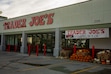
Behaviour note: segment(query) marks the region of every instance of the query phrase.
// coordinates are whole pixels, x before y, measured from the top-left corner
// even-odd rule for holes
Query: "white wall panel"
[[[106,38],[96,39],[90,39],[90,43],[89,44],[91,49],[93,44],[94,45],[96,49],[111,49],[111,36],[110,38]]]

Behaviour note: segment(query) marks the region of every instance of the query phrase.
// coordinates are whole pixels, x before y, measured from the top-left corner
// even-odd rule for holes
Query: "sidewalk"
[[[64,59],[56,58],[51,56],[47,56],[39,55],[40,56],[33,55],[29,56],[26,54],[17,53],[13,52],[4,52],[0,51],[0,74],[10,74],[8,73],[13,74],[87,74],[85,73],[90,74],[94,74],[94,73],[98,74],[98,72],[102,72],[104,74],[107,72],[107,74],[110,74],[111,72],[111,66],[109,65],[103,65],[91,63],[86,62],[72,61],[68,59]]]

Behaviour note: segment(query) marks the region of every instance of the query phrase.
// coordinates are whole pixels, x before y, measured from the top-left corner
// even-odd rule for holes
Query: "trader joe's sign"
[[[54,13],[51,13],[47,14],[39,15],[31,17],[31,20],[26,21],[28,20],[26,18],[18,19],[10,21],[10,20],[6,22],[4,22],[3,27],[4,25],[4,30],[14,29],[21,28],[26,28],[28,23],[30,27],[35,26],[40,26],[49,25],[53,24],[53,21]]]
[[[87,38],[102,38],[109,37],[109,28],[100,28],[96,29],[90,29],[76,30],[69,30],[65,31],[65,38],[68,39],[74,39]]]

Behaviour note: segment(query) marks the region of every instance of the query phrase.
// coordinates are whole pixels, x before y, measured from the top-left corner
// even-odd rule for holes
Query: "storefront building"
[[[32,45],[32,51],[35,52],[35,48],[33,48],[37,45],[39,45],[39,52],[42,52],[43,50],[43,45],[46,44],[47,46],[47,52],[49,52],[53,53],[53,56],[59,56],[59,53],[62,48],[73,48],[73,45],[76,44],[78,48],[91,48],[93,44],[97,49],[111,49],[111,44],[110,46],[111,40],[110,32],[111,24],[111,7],[110,9],[111,0],[89,0],[89,1],[81,3],[68,6],[50,10],[45,11],[32,14],[19,17],[6,20],[0,22],[0,31],[1,37],[0,35],[1,40],[0,49],[1,50],[5,51],[8,45],[11,45],[11,50],[14,51],[14,46],[17,46],[17,51],[23,53],[27,53],[27,45],[30,44]],[[87,31],[87,35],[86,33]]]

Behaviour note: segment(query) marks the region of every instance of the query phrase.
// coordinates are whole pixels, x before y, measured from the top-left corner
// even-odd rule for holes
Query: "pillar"
[[[5,36],[2,32],[1,37],[1,45],[0,50],[5,51],[6,50],[5,41]]]
[[[59,54],[61,47],[61,33],[59,28],[56,28],[55,31],[55,46],[53,54],[53,56],[58,57],[59,55]]]
[[[22,53],[27,53],[27,34],[24,32],[22,32],[22,38],[21,42],[22,40],[22,45],[20,51]]]

